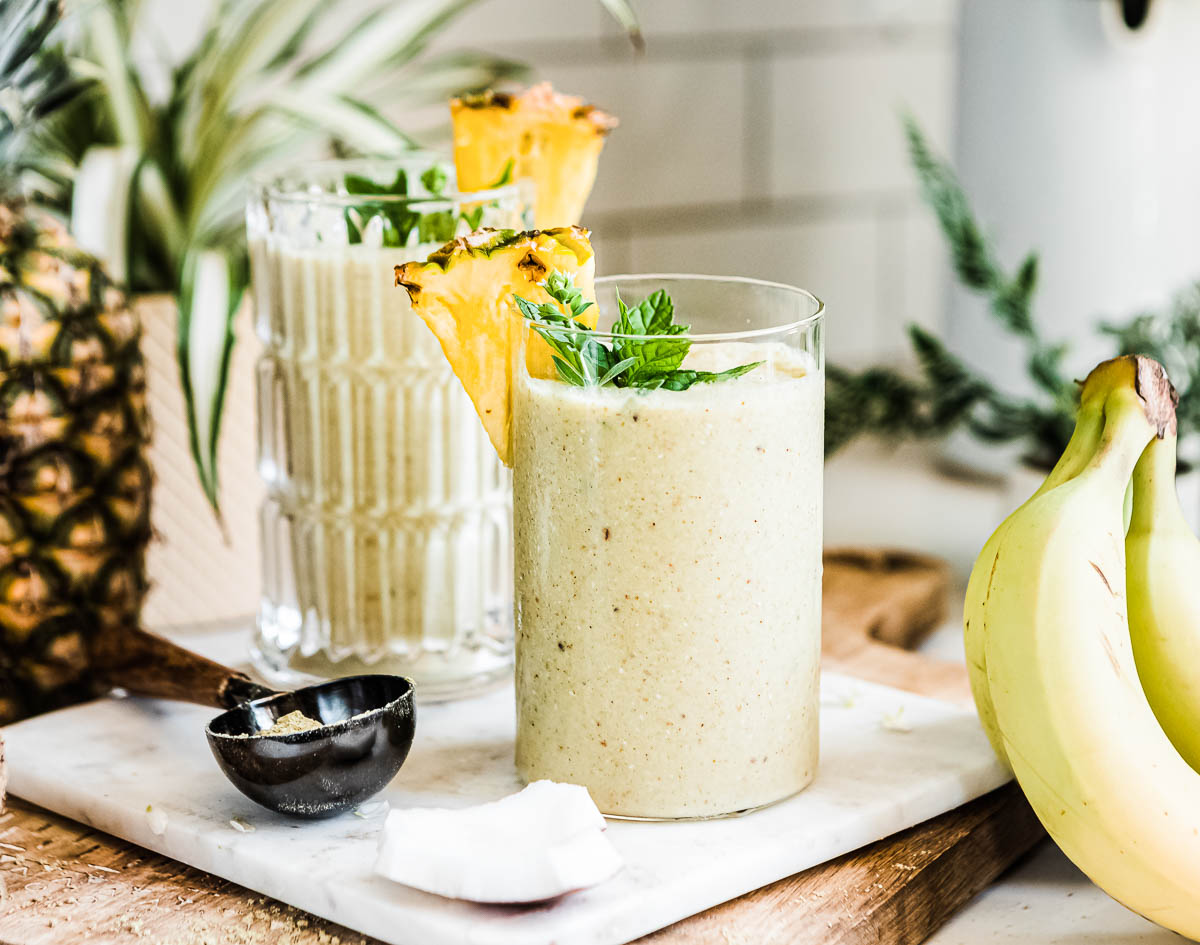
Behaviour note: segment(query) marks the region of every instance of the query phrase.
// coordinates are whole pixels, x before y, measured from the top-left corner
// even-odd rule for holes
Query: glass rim
[[[442,152],[418,149],[401,152],[394,158],[376,157],[315,159],[281,164],[253,175],[250,181],[252,192],[261,199],[290,203],[319,203],[331,206],[351,207],[364,205],[425,206],[484,202],[509,198],[520,200],[520,192],[516,182],[476,191],[458,191],[453,159]],[[355,168],[402,167],[406,162],[437,161],[445,166],[456,188],[438,195],[344,194],[325,189],[301,189],[320,186],[315,179],[306,185],[298,182],[284,182],[289,175],[318,177],[321,173]]]
[[[725,283],[739,284],[784,292],[805,300],[814,310],[801,318],[767,327],[715,332],[685,332],[669,337],[692,342],[708,342],[753,340],[811,327],[824,319],[825,303],[810,291],[791,285],[748,277],[679,273],[648,273],[604,276],[594,279],[597,289],[611,285],[619,289],[622,282],[673,281]],[[608,332],[592,329],[580,329],[587,331],[588,335],[600,339],[638,340],[661,339],[663,335],[648,335]],[[526,318],[527,326],[541,326],[551,330],[570,331],[567,327]]]

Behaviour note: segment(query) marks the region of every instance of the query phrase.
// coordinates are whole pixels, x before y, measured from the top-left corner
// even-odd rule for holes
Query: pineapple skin
[[[147,587],[144,564],[149,539],[152,474],[145,455],[150,433],[139,323],[96,259],[79,250],[56,219],[20,201],[0,201],[0,724],[90,698],[98,693],[89,665],[90,643],[103,628],[136,627]]]
[[[511,412],[512,360],[524,322],[511,299],[516,294],[538,304],[551,301],[542,283],[554,271],[571,275],[586,299],[594,300],[594,260],[588,230],[578,227],[523,231],[484,228],[445,244],[422,262],[416,261],[395,267],[395,284],[408,292],[414,313],[430,328],[473,404],[500,460],[511,466]],[[542,339],[533,337],[526,352],[526,369],[534,376],[554,376],[552,352]],[[596,312],[591,308],[579,321],[594,328]]]

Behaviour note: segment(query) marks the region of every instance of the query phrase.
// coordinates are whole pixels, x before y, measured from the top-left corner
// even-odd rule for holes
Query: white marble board
[[[212,710],[162,702],[108,699],[36,718],[5,728],[12,794],[389,943],[400,945],[617,945],[925,820],[993,789],[1006,780],[972,712],[939,702],[828,673],[823,678],[820,770],[815,784],[796,798],[743,818],[685,824],[609,823],[609,835],[627,863],[622,873],[605,884],[538,907],[490,907],[451,901],[396,885],[370,872],[386,805],[368,804],[358,812],[325,821],[300,823],[261,809],[237,792],[217,769],[202,732]],[[495,799],[520,789],[511,763],[513,728],[511,687],[479,698],[418,709],[417,739],[405,767],[382,797],[395,806],[461,806]],[[231,659],[230,638],[210,636],[186,641],[218,658]]]

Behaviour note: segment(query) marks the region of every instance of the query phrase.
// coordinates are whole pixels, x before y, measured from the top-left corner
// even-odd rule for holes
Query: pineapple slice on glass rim
[[[552,302],[542,284],[552,271],[571,276],[585,298],[594,302],[594,259],[587,229],[576,226],[544,230],[519,231],[483,228],[446,244],[424,260],[395,266],[395,284],[407,290],[414,311],[433,332],[453,370],[472,401],[495,450],[505,465],[511,465],[511,355],[523,320],[512,299],[516,294],[535,303]],[[549,347],[529,350],[528,358],[544,360],[547,370],[551,362]],[[594,307],[580,316],[579,323],[595,327]]]
[[[549,83],[540,83],[518,94],[490,91],[479,95],[453,99],[450,105],[453,128],[454,157],[459,186],[468,191],[488,189],[509,176],[532,180],[535,189],[534,224],[540,228],[578,225],[595,181],[599,158],[608,134],[618,125],[616,117],[577,97],[556,92]]]

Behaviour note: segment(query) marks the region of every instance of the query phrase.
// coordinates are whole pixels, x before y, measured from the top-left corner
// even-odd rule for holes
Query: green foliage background
[[[874,435],[892,439],[940,437],[962,428],[987,443],[1020,442],[1031,464],[1052,466],[1064,448],[1074,426],[1080,384],[1062,368],[1068,346],[1046,340],[1032,317],[1038,279],[1038,256],[1031,252],[1009,270],[996,257],[951,166],[934,155],[914,120],[904,119],[912,163],[919,179],[923,198],[938,218],[958,281],[987,300],[993,317],[1024,346],[1026,368],[1035,388],[1032,396],[1013,395],[990,383],[952,353],[938,337],[914,324],[907,329],[919,370],[912,374],[881,365],[856,372],[830,366],[827,371],[826,454],[831,454],[860,435]],[[1124,322],[1103,324],[1100,330],[1112,340],[1113,355],[1139,353],[1163,362],[1180,395],[1178,421],[1181,440],[1200,429],[1200,281],[1179,292],[1167,309],[1137,313]]]

